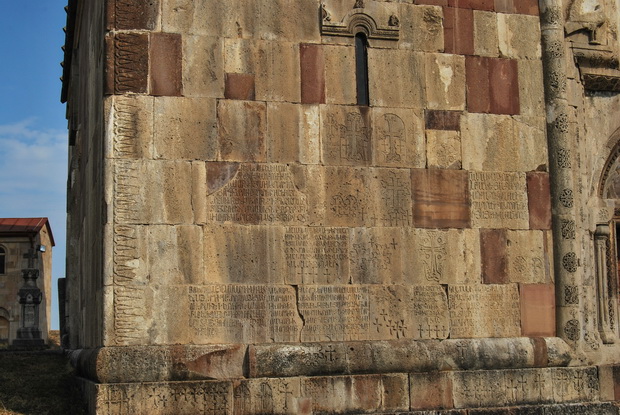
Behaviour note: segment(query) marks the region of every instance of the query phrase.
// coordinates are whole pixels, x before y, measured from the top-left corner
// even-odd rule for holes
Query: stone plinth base
[[[88,400],[90,413],[100,415],[161,415],[208,414],[231,415],[287,414],[294,415],[327,414],[420,414],[425,413],[468,414],[618,414],[618,407],[601,401],[614,398],[605,395],[597,367],[579,367],[575,368],[552,368],[411,373],[397,373],[366,375],[240,379],[221,381],[193,381],[99,384],[82,379],[83,388]]]

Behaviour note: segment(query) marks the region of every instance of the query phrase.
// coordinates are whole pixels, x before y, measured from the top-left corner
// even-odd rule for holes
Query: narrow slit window
[[[6,272],[6,252],[4,248],[2,247],[0,247],[0,274],[5,274]]]
[[[355,47],[356,71],[357,105],[369,106],[368,70],[367,45],[368,45],[366,35],[363,33],[358,33],[355,37]]]

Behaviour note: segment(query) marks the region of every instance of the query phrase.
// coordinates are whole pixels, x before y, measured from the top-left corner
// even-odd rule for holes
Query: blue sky
[[[66,25],[65,0],[36,0],[18,1],[0,0],[2,11],[0,15],[0,51],[4,57],[0,70],[0,162],[0,217],[49,217],[56,244],[53,250],[53,279],[52,328],[58,328],[58,305],[56,291],[56,280],[65,274],[65,201],[67,166],[67,141],[65,107],[60,101],[60,95],[62,70],[60,63],[63,59],[64,33],[62,29]]]

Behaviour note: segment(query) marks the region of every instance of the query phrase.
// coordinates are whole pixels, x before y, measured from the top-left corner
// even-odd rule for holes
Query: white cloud
[[[51,129],[42,129],[35,126],[36,119],[27,119],[16,123],[0,126],[0,217],[48,217],[50,222],[56,245],[53,249],[53,271],[52,326],[58,328],[58,319],[56,289],[56,279],[63,276],[65,272],[65,233],[66,213],[65,215],[67,164],[67,131]]]

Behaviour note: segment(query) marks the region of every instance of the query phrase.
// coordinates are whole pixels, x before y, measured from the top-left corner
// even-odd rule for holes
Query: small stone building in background
[[[618,413],[614,401],[620,400],[620,334],[618,314],[618,259],[620,211],[620,84],[617,0],[69,0],[62,97],[67,103],[69,146],[66,334],[93,414],[387,414],[457,409],[457,413]]]
[[[37,308],[27,311],[38,312],[37,327],[40,332],[41,343],[47,342],[51,316],[52,249],[54,241],[48,218],[0,218],[0,347],[13,345],[18,336],[18,332],[24,321],[23,308],[20,303],[19,292],[24,286],[23,270],[34,269],[38,270],[38,278],[36,284],[42,295],[42,299]]]

